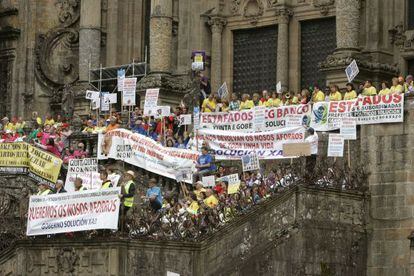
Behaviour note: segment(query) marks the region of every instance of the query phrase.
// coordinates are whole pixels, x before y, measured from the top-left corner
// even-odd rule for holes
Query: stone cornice
[[[292,18],[293,14],[293,9],[292,9],[289,7],[285,6],[281,6],[276,9],[275,14],[278,18],[279,19],[279,23],[286,24],[289,22],[291,16]]]
[[[18,9],[16,8],[3,8],[5,9],[0,9],[0,18],[3,17],[14,15],[17,15],[18,13]]]
[[[0,30],[0,40],[15,40],[19,38],[21,33],[20,29],[19,29],[12,27],[6,27]]]

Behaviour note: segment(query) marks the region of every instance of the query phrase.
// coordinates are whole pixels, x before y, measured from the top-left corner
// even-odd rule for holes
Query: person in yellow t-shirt
[[[254,104],[252,100],[250,100],[250,96],[247,94],[243,94],[241,103],[240,104],[240,110],[244,110],[253,108],[254,106]]]
[[[347,83],[346,85],[346,89],[347,91],[344,96],[344,100],[352,100],[357,98],[357,95],[354,89],[354,85],[351,83]]]
[[[313,103],[325,101],[325,94],[320,90],[319,86],[315,85],[314,88],[314,90],[312,94],[312,101]]]
[[[52,126],[56,123],[55,122],[53,118],[49,113],[46,117],[45,122],[45,123],[43,124]]]
[[[372,81],[371,80],[367,80],[365,83],[364,88],[362,94],[364,96],[372,96],[377,95],[377,91],[375,87],[372,85]]]
[[[260,95],[258,93],[254,93],[253,96],[252,100],[255,107],[256,106],[262,106],[263,104],[263,103],[260,99]]]
[[[197,215],[199,208],[199,204],[198,204],[196,195],[193,193],[190,194],[191,199],[191,203],[188,205],[187,210],[190,213],[194,215]]]
[[[203,103],[202,104],[202,112],[207,112],[207,113],[215,111],[217,102],[216,103],[215,94],[213,93],[211,93],[208,98],[204,99]]]
[[[213,193],[211,189],[207,189],[206,192],[206,199],[205,197],[204,202],[208,207],[212,208],[216,207],[218,204],[218,200]]]
[[[280,107],[282,103],[281,104],[281,99],[280,99],[278,94],[277,92],[273,92],[272,94],[271,103],[270,107]]]
[[[379,93],[379,95],[386,95],[391,94],[391,90],[389,89],[389,85],[387,81],[382,81],[381,84],[381,88],[382,88]]]
[[[395,77],[393,78],[392,79],[392,85],[390,89],[390,93],[393,94],[399,94],[403,93],[404,89],[402,85],[400,84],[399,83],[399,79]]]
[[[328,87],[330,88],[329,101],[340,101],[342,100],[342,96],[340,92],[339,91],[339,87],[336,85],[332,84]]]

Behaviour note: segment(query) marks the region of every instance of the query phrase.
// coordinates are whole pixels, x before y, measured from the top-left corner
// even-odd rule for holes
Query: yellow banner
[[[46,181],[53,184],[57,181],[62,163],[62,160],[50,153],[44,151],[26,143],[0,143],[0,172],[7,173],[29,173],[29,175],[39,181]]]

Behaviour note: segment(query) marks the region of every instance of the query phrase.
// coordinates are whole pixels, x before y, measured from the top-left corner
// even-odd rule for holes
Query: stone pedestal
[[[288,87],[289,79],[289,22],[290,16],[294,13],[289,9],[284,7],[277,10],[276,14],[278,17],[278,30],[277,53],[277,74],[276,78],[278,83],[280,81],[282,85],[282,89],[286,91]]]
[[[221,65],[222,57],[222,32],[224,27],[227,23],[226,19],[221,17],[215,16],[216,17],[211,17],[208,23],[210,25],[212,34],[211,60],[211,84],[212,92],[217,92],[222,83]]]

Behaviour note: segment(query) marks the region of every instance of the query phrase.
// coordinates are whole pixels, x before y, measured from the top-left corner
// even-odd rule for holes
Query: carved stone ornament
[[[396,46],[401,50],[399,51],[413,51],[414,47],[414,31],[412,30],[404,30],[403,24],[401,22],[400,24],[396,26],[388,31],[389,35],[390,43]]]
[[[322,15],[326,16],[329,12],[329,9],[333,7],[335,2],[335,0],[313,0],[312,3],[312,4],[315,8],[319,8],[320,11]]]
[[[250,19],[252,24],[256,24],[260,16],[262,16],[264,12],[264,6],[261,0],[249,0],[245,2],[243,10],[243,17]]]
[[[234,0],[232,1],[231,10],[232,14],[235,15],[239,14],[240,8],[240,7],[242,0]]]
[[[276,6],[278,2],[278,0],[267,0],[268,4],[268,7],[271,8]]]
[[[0,192],[0,216],[3,216],[7,214],[10,209],[11,205],[11,197],[7,194],[4,192]]]
[[[63,248],[58,251],[56,258],[58,270],[65,273],[72,273],[74,272],[79,260],[79,257],[74,248]]]
[[[35,54],[36,59],[35,70],[36,76],[40,83],[49,89],[49,95],[53,95],[59,89],[68,84],[74,83],[78,78],[78,74],[79,60],[78,56],[79,48],[79,38],[78,27],[74,25],[79,21],[80,13],[80,0],[57,0],[56,5],[58,12],[58,17],[60,24],[58,27],[52,29],[45,34],[39,34],[36,39]]]

